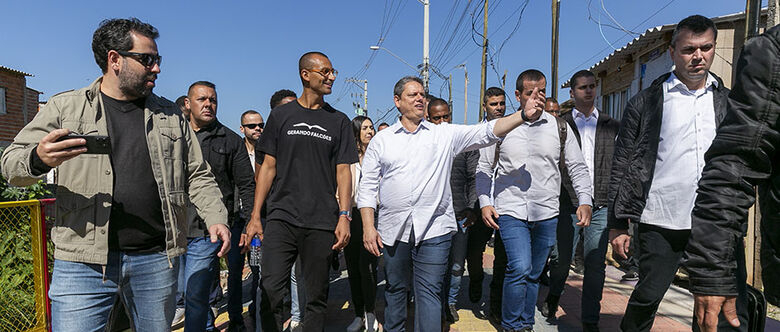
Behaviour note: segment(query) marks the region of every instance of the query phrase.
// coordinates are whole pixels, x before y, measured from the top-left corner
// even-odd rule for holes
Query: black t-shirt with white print
[[[354,136],[349,118],[326,103],[321,109],[307,109],[295,101],[272,109],[263,132],[256,146],[256,156],[265,153],[276,158],[276,175],[267,199],[268,219],[283,221],[299,227],[333,231],[337,225],[339,208],[336,199],[336,164],[351,164],[359,161]]]

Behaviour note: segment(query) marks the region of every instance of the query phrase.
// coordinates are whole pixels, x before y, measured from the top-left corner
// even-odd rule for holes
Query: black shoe
[[[448,320],[452,319],[451,320],[452,323],[459,321],[459,315],[456,308],[454,304],[449,304],[448,309]]]
[[[623,275],[621,279],[624,281],[635,281],[639,280],[639,276],[637,272],[633,271],[629,271]]]
[[[583,328],[583,332],[599,332],[600,330],[599,331],[598,323],[587,323],[583,322],[582,324]]]
[[[502,319],[501,314],[491,310],[488,314],[487,317],[489,322],[496,326],[501,326]]]
[[[547,318],[554,318],[557,311],[559,302],[560,296],[548,295],[545,300],[540,309],[542,315]]]
[[[482,297],[482,280],[477,281],[475,280],[470,280],[469,283],[469,287],[468,291],[469,295],[469,299],[471,303],[479,303]]]

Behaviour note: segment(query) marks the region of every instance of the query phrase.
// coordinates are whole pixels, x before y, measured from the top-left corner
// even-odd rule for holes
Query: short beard
[[[153,88],[146,88],[146,80],[143,74],[135,73],[127,68],[127,62],[124,62],[122,70],[119,74],[118,78],[120,91],[125,95],[136,99],[146,97],[150,95]]]

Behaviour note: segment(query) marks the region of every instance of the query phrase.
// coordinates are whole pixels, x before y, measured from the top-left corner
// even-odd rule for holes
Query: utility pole
[[[484,119],[484,107],[481,106],[484,96],[486,85],[486,77],[487,55],[487,51],[488,41],[487,37],[488,25],[488,0],[484,0],[484,15],[483,36],[482,59],[481,77],[480,88],[480,101],[479,116],[478,120],[481,121]]]
[[[430,0],[419,0],[424,6],[424,24],[423,35],[423,66],[422,71],[424,86],[426,93],[428,92],[429,82],[429,22],[429,14]]]
[[[557,101],[558,93],[558,46],[559,24],[559,18],[560,0],[552,0],[552,34],[551,43],[552,41],[551,50],[552,51],[551,58],[551,75],[552,83],[551,87],[552,93],[552,97]]]
[[[448,83],[449,88],[448,93],[448,104],[450,108],[451,111],[452,109],[452,74],[449,74]]]
[[[746,20],[745,39],[745,43],[751,38],[759,35],[760,23],[760,8],[761,0],[747,0],[746,7],[745,16]]]
[[[505,69],[504,75],[502,77],[502,89],[505,90],[506,77],[508,72],[509,71]]]
[[[360,80],[353,78],[347,78],[344,82],[356,84],[359,88],[361,86],[356,83],[363,83],[362,90],[363,88],[363,93],[362,93],[364,101],[363,109],[362,112],[358,106],[356,112],[359,115],[367,116],[368,109],[367,100],[367,80]]]
[[[467,119],[468,91],[468,72],[465,63],[457,66],[455,67],[462,67],[464,70],[464,124],[467,124]]]

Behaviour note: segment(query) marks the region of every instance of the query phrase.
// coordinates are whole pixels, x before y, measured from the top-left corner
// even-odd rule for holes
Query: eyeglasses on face
[[[250,129],[254,129],[257,127],[259,127],[261,129],[265,128],[264,127],[264,123],[249,123],[247,124],[242,124],[243,127]]]
[[[433,121],[438,121],[442,119],[446,120],[445,121],[450,119],[451,115],[451,113],[447,114],[438,116],[432,116],[431,119]]]
[[[311,69],[306,69],[312,72],[315,72],[321,75],[326,78],[332,73],[334,78],[338,77],[339,71],[333,68],[324,68],[319,71]]]
[[[134,59],[146,67],[153,67],[155,63],[159,66],[161,63],[163,57],[158,54],[153,54],[133,52],[121,51],[117,51],[117,53],[123,56],[130,57]]]
[[[562,113],[558,110],[544,110],[547,112],[553,115],[558,116]]]

